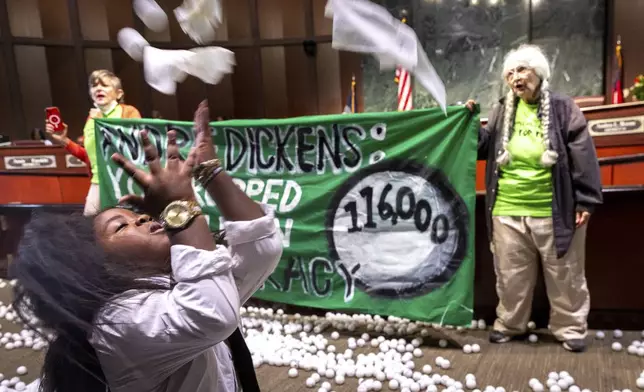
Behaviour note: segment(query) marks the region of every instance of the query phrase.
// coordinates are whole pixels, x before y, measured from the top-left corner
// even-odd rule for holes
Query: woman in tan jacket
[[[121,81],[115,74],[107,70],[97,70],[92,72],[89,78],[89,92],[95,107],[91,109],[83,130],[85,152],[90,164],[91,180],[90,188],[87,196],[84,211],[84,215],[95,215],[100,209],[100,195],[96,156],[96,146],[94,118],[142,118],[139,112],[135,107],[124,104],[124,93]],[[79,147],[67,137],[67,125],[61,134],[54,133],[52,124],[47,124],[46,129],[49,135],[71,151],[77,152]]]

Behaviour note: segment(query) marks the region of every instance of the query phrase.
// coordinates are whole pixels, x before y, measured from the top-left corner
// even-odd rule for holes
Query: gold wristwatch
[[[191,222],[194,218],[202,214],[202,211],[197,202],[193,201],[173,201],[163,211],[160,216],[162,223],[166,229],[175,231],[185,229]]]

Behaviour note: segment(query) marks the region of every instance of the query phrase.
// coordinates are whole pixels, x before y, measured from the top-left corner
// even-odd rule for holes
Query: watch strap
[[[163,225],[166,230],[175,232],[187,228],[195,218],[203,213],[199,205],[196,201],[188,201],[182,200],[172,202],[165,208],[161,215],[161,220]],[[176,215],[171,215],[176,213],[176,209],[184,209],[188,214],[184,221],[179,222],[173,221],[176,217]]]

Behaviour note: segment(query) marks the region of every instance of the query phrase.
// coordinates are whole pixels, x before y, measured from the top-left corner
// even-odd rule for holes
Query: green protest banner
[[[439,108],[405,112],[318,116],[271,120],[235,120],[212,123],[212,138],[225,169],[252,199],[275,207],[277,220],[283,234],[284,253],[277,269],[255,296],[260,299],[339,311],[355,311],[464,326],[471,321],[473,300],[475,175],[478,117],[463,107],[450,107],[446,116]],[[115,206],[119,197],[129,193],[141,193],[136,183],[108,158],[116,151],[144,168],[144,154],[138,138],[139,131],[146,128],[165,161],[166,134],[171,129],[176,130],[184,158],[193,142],[192,123],[150,119],[130,120],[98,119],[96,123],[97,153],[102,207]],[[197,197],[208,217],[211,230],[218,230],[221,225],[219,213],[214,202],[199,185],[194,184]]]

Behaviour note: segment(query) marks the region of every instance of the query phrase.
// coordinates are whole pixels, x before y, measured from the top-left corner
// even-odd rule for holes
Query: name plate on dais
[[[636,116],[632,117],[628,117],[594,120],[588,122],[588,126],[591,136],[606,136],[627,134],[640,133],[644,133],[644,116]]]
[[[70,154],[66,154],[65,158],[66,162],[66,167],[69,168],[85,167],[86,165],[84,162],[74,156]]]
[[[6,170],[23,170],[44,169],[57,168],[55,155],[33,155],[31,156],[8,156],[4,157],[4,162]]]

